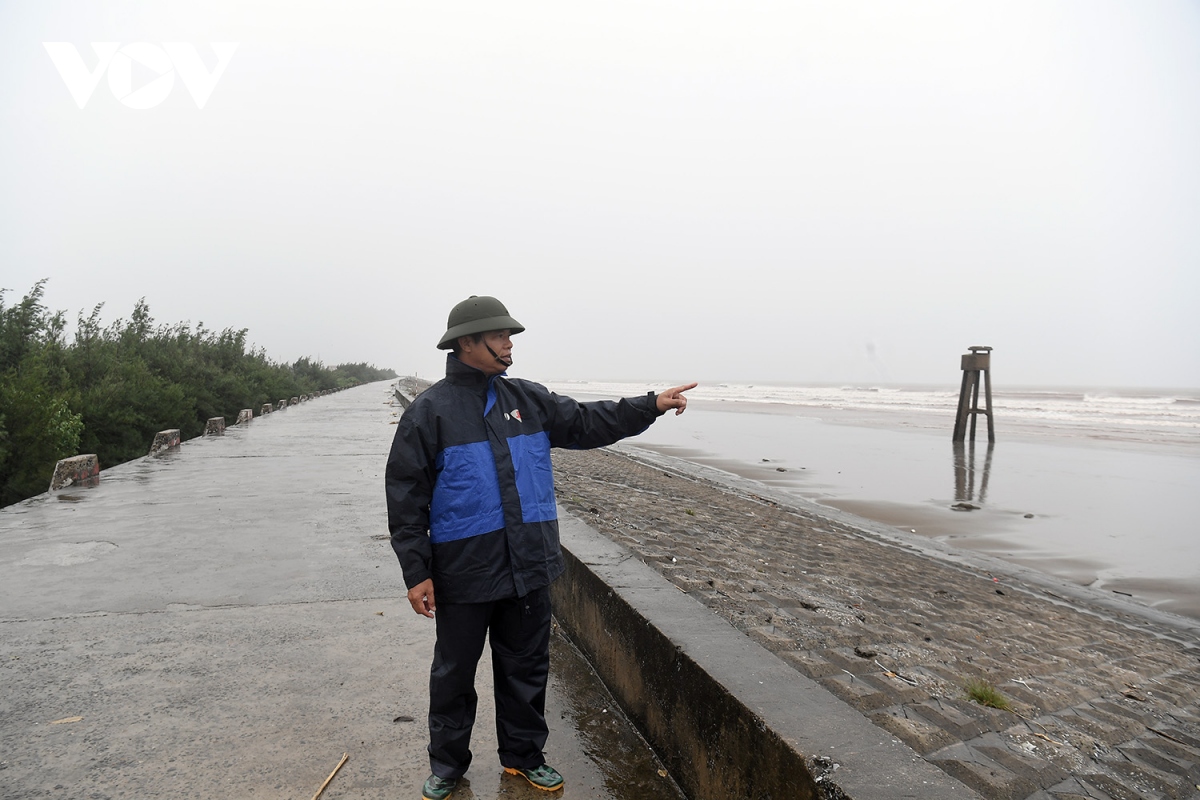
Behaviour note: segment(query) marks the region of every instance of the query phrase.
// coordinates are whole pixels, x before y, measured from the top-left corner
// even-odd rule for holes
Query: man
[[[391,542],[402,567],[410,603],[416,613],[435,619],[437,636],[430,682],[430,775],[423,787],[423,800],[445,800],[471,763],[470,737],[476,714],[475,670],[486,638],[491,643],[499,761],[506,772],[523,776],[537,789],[560,790],[564,778],[546,763],[542,751],[548,732],[544,714],[551,615],[548,585],[563,571],[550,458],[550,447],[594,448],[637,434],[670,409],[682,414],[688,403],[683,393],[696,383],[618,401],[580,403],[525,380],[507,378],[505,372],[512,364],[512,336],[525,330],[494,297],[473,296],[453,307],[438,349],[448,349],[446,378],[419,395],[401,417],[387,464],[385,480]]]

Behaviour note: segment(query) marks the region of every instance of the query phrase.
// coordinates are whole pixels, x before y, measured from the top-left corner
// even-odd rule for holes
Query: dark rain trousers
[[[476,715],[478,697],[475,688],[475,672],[486,638],[491,645],[499,761],[503,767],[532,769],[544,764],[543,748],[549,734],[545,716],[545,697],[549,666],[549,645],[551,610],[549,587],[542,587],[521,598],[510,598],[480,603],[439,603],[435,616],[437,635],[430,681],[429,750],[432,772],[442,778],[459,778],[471,764],[470,738]]]

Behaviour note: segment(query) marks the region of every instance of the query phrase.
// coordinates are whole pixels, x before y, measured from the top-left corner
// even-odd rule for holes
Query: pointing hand
[[[687,397],[682,393],[694,388],[698,385],[695,381],[690,384],[674,387],[659,394],[656,399],[656,406],[658,411],[664,413],[668,410],[674,408],[676,415],[682,414],[687,406]]]

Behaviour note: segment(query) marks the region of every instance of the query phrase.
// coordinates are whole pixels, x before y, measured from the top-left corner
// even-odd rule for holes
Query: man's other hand
[[[426,580],[408,590],[407,596],[415,613],[428,617],[433,619],[436,605],[432,578]]]
[[[690,384],[674,387],[659,394],[656,399],[656,405],[657,409],[660,413],[664,413],[670,409],[674,408],[676,415],[682,414],[687,406],[687,397],[682,393],[694,388],[698,385],[695,381]]]

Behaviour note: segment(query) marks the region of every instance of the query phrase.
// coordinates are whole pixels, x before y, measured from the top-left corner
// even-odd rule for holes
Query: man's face
[[[459,342],[461,348],[460,361],[478,369],[489,375],[495,375],[503,372],[512,365],[512,343],[509,329],[485,332],[480,342],[473,341],[472,337],[460,337]],[[495,353],[495,357],[489,352],[489,348]],[[496,357],[502,360],[497,362]]]

